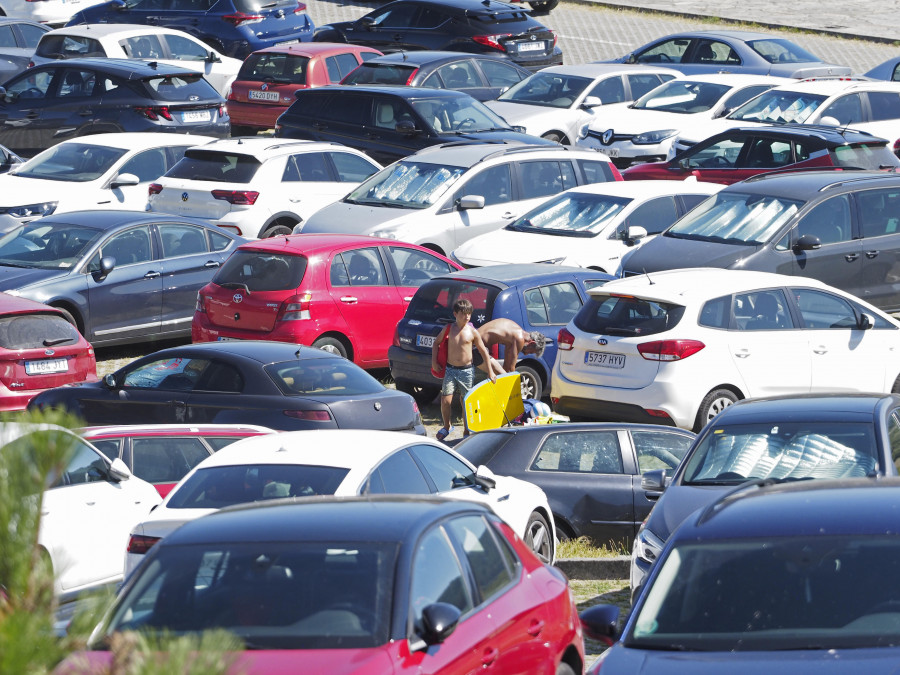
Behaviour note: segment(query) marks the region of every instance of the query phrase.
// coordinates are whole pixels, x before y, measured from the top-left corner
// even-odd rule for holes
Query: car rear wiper
[[[60,344],[74,340],[70,337],[64,337],[66,338],[48,339],[43,340],[43,346],[48,347],[54,346]]]
[[[224,282],[219,284],[221,286],[225,288],[234,288],[243,290],[248,294],[246,295],[251,295],[252,293],[247,284],[240,282]]]

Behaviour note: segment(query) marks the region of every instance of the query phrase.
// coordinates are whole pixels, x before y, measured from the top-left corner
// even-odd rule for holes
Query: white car
[[[3,16],[26,19],[40,23],[59,26],[63,25],[76,13],[81,9],[94,3],[88,0],[0,0],[0,10]]]
[[[509,88],[494,101],[486,101],[485,105],[505,119],[510,125],[524,127],[526,133],[569,145],[576,139],[579,129],[591,120],[601,106],[635,100],[661,84],[680,75],[677,71],[660,67],[616,64],[582,64],[547,67],[537,72]]]
[[[558,412],[571,416],[669,424],[698,431],[722,409],[741,398],[828,391],[900,392],[900,322],[869,304],[814,279],[760,272],[699,268],[648,273],[615,280],[589,292],[590,299],[558,335],[558,351],[553,374],[553,401]]]
[[[612,104],[595,113],[593,120],[579,131],[576,146],[597,150],[611,157],[619,168],[625,168],[633,163],[664,161],[674,139],[684,127],[703,124],[726,114],[772,87],[784,84],[791,80],[771,76],[736,74],[690,75],[674,79],[653,90],[631,104]]]
[[[555,553],[555,529],[552,514],[543,490],[533,484],[514,478],[495,475],[484,466],[477,468],[439,441],[397,432],[358,430],[318,430],[290,432],[244,439],[222,449],[198,465],[182,479],[159,507],[133,529],[126,556],[126,577],[131,573],[154,544],[184,523],[230,505],[277,498],[321,495],[412,494],[427,495],[431,494],[487,504],[546,562],[552,563]]]
[[[548,200],[503,228],[469,240],[451,253],[450,258],[468,268],[505,263],[525,263],[540,262],[589,268],[615,274],[623,255],[664,230],[688,211],[725,186],[689,179],[682,181],[666,181],[658,180],[613,182],[584,186],[566,191]]]
[[[73,446],[70,458],[62,474],[54,478],[42,496],[38,546],[49,557],[55,577],[54,589],[60,604],[75,600],[78,594],[88,589],[118,583],[123,577],[122,548],[127,545],[130,531],[162,500],[153,485],[133,476],[121,459],[110,461],[93,447],[73,433],[60,427],[5,422],[0,427],[0,453],[31,452],[42,449],[42,444],[63,443]]]
[[[814,124],[847,127],[887,139],[896,149],[900,139],[900,82],[876,81],[859,78],[812,78],[775,87],[748,102],[724,117],[682,129],[669,150],[668,159],[717,133],[733,128],[773,124]]]
[[[150,187],[149,210],[200,218],[247,238],[265,238],[290,233],[295,225],[305,222],[316,211],[342,197],[371,175],[381,170],[381,166],[360,151],[334,143],[259,137],[224,139],[186,151],[184,158]]]
[[[0,176],[0,233],[5,233],[17,226],[43,216],[79,210],[108,209],[146,210],[148,186],[181,158],[188,147],[214,140],[212,137],[175,134],[135,133],[111,133],[85,136],[58,143]]]
[[[61,59],[88,57],[98,57],[140,59],[184,68],[202,75],[222,96],[226,96],[242,64],[241,60],[226,56],[189,34],[169,28],[111,23],[69,26],[51,31],[41,37],[32,60],[35,66]]]

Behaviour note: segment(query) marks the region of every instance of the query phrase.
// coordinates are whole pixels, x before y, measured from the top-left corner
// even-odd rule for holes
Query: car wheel
[[[542,135],[542,138],[550,141],[566,145],[570,144],[569,140],[563,133],[555,131],[551,131],[546,133]]]
[[[257,132],[256,128],[251,126],[239,125],[231,124],[231,137],[248,136],[256,136]]]
[[[556,675],[576,675],[575,672],[570,665],[562,661],[558,666],[556,670]]]
[[[737,395],[729,389],[717,389],[708,393],[701,403],[698,413],[694,428],[694,432],[699,432],[704,426],[718,414],[727,407],[738,401]]]
[[[558,4],[560,0],[542,0],[540,1],[537,0],[529,2],[529,4],[534,11],[539,12],[548,12],[555,8]]]
[[[892,387],[891,389],[891,393],[900,393],[900,375],[898,375],[894,382]]]
[[[424,406],[432,403],[440,391],[440,388],[436,386],[422,386],[414,384],[410,382],[400,381],[395,383],[396,389],[413,397],[419,406]]]
[[[290,225],[286,225],[279,221],[271,225],[260,235],[260,239],[268,238],[285,235],[291,235],[293,230],[293,223]]]
[[[328,337],[322,337],[313,342],[312,347],[327,352],[338,355],[344,358],[348,358],[347,351],[343,343],[334,338]]]
[[[528,366],[520,365],[515,370],[521,374],[521,390],[523,399],[531,399],[540,400],[543,393],[543,387],[541,378],[535,370]]]
[[[545,518],[535,510],[531,515],[527,524],[525,534],[524,540],[526,544],[538,557],[543,562],[548,564],[552,561],[553,555],[553,539],[551,535],[551,530]]]

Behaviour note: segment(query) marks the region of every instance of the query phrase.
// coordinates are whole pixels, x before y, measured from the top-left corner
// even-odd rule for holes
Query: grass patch
[[[611,558],[629,554],[629,551],[622,545],[611,543],[604,544],[598,547],[594,544],[590,538],[582,536],[576,539],[571,539],[560,542],[557,551],[557,558]]]
[[[579,612],[598,604],[610,604],[620,607],[619,626],[620,631],[624,625],[630,611],[630,588],[628,580],[570,580],[569,585],[575,600]],[[595,658],[607,648],[605,644],[585,637],[585,651],[588,662],[592,663]]]

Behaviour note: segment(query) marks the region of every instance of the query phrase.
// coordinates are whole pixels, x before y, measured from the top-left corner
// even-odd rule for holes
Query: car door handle
[[[84,503],[88,506],[93,506],[97,503],[94,501],[88,501]]]
[[[506,213],[502,214],[501,218],[506,219],[511,219],[516,217],[516,214],[511,212],[504,212]]]
[[[533,637],[537,637],[542,631],[544,627],[545,623],[543,620],[538,620],[536,619],[531,621],[528,627],[527,631],[529,635]]]
[[[216,268],[220,266],[220,262],[216,261],[207,261],[204,265],[205,268]]]
[[[38,111],[32,110],[26,110],[28,111],[23,111],[28,119],[34,119],[39,117],[39,115]]]
[[[403,299],[406,303],[411,302],[413,296],[404,296]]]
[[[489,647],[484,650],[482,656],[481,661],[484,666],[489,666],[495,661],[499,654],[499,650],[493,647]]]
[[[875,250],[873,251],[866,251],[865,254],[867,258],[871,259],[876,258],[879,253],[879,251]]]
[[[91,109],[81,109],[78,114],[81,116],[86,116],[84,117],[90,116],[94,114],[94,111]]]
[[[856,260],[859,256],[859,254],[848,254],[844,256],[846,261],[848,262],[852,262]]]
[[[662,495],[662,491],[644,491],[645,498],[650,501],[655,501],[659,499]]]
[[[153,279],[158,278],[161,276],[160,272],[152,271],[148,271],[144,276],[145,279]]]
[[[168,405],[177,406],[184,406],[186,405],[184,401],[176,400],[170,400],[166,402]]]
[[[339,301],[349,304],[354,304],[358,302],[358,298],[354,296],[342,296]]]
[[[812,351],[817,354],[824,354],[828,352],[828,348],[827,347],[823,345],[819,345],[812,348]]]
[[[751,354],[750,350],[745,348],[746,349],[742,349],[735,351],[735,356],[738,358],[746,358],[751,355]]]

